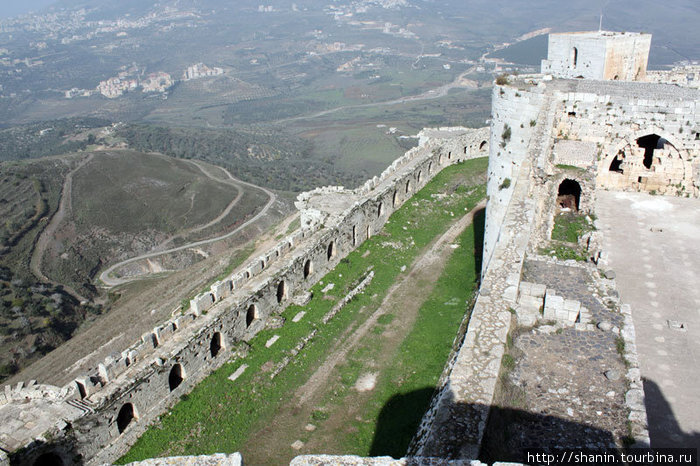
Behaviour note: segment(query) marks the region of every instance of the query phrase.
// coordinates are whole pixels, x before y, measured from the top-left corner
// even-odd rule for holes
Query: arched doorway
[[[182,368],[181,364],[175,364],[172,368],[169,374],[168,380],[170,392],[174,391],[177,387],[181,385],[181,384],[184,379],[184,372]]]
[[[336,246],[334,241],[331,241],[328,246],[327,251],[327,259],[330,260],[336,255]]]
[[[303,273],[304,279],[307,279],[313,272],[313,265],[312,261],[309,259],[305,262],[304,266],[304,270]],[[353,236],[355,233],[355,227],[353,227]]]
[[[257,306],[255,305],[250,305],[246,313],[246,327],[250,327],[250,326],[258,317],[258,313]]]
[[[283,280],[278,283],[277,289],[276,296],[278,304],[282,302],[287,296],[286,282]]]
[[[45,453],[40,456],[34,461],[33,466],[62,466],[65,464],[62,458],[58,454],[53,452],[48,452],[50,453]]]
[[[130,403],[125,403],[120,410],[117,417],[117,426],[119,434],[123,433],[135,417],[135,413],[134,406]]]
[[[221,336],[220,332],[215,332],[213,336],[212,337],[210,344],[210,353],[212,357],[216,357],[220,352],[222,348],[222,343]]]
[[[581,192],[582,192],[580,184],[576,181],[571,179],[564,179],[560,184],[558,190],[557,203],[559,208],[563,211],[569,211],[578,212],[580,204]]]

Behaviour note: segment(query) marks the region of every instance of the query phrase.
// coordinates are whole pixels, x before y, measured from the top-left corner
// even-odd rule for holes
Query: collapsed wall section
[[[191,301],[189,310],[147,333],[127,350],[106,360],[90,373],[77,379],[42,401],[45,405],[25,405],[22,409],[34,408],[38,428],[32,430],[18,424],[10,443],[0,436],[3,449],[10,451],[13,462],[32,464],[44,454],[56,455],[65,463],[78,461],[93,464],[109,463],[122,455],[154,419],[177,401],[212,371],[231,358],[245,355],[248,341],[264,328],[270,319],[284,310],[294,294],[304,292],[374,232],[380,231],[389,216],[446,166],[460,161],[485,155],[489,148],[484,143],[488,129],[473,130],[463,128],[426,130],[421,144],[396,161],[382,174],[356,190],[346,190],[340,187],[321,188],[300,196],[297,205],[302,211],[303,228],[229,277],[216,283]],[[17,396],[0,398],[0,420],[11,414],[25,389],[17,387]]]

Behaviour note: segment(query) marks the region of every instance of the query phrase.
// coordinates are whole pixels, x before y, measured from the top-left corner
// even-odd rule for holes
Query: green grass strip
[[[358,312],[364,306],[376,308],[400,273],[403,265],[409,266],[428,245],[457,219],[485,197],[484,175],[488,162],[485,157],[462,163],[446,168],[391,216],[383,231],[361,245],[311,289],[314,297],[306,307],[289,306],[282,314],[287,320],[283,328],[261,331],[250,343],[250,351],[246,358],[230,361],[211,374],[145,432],[129,452],[116,463],[121,464],[161,456],[213,454],[217,452],[228,453],[238,451],[250,434],[270,420],[277,409],[297,387],[301,386],[329,353],[339,335],[348,328],[358,326],[369,314]],[[340,299],[359,282],[372,266],[376,276],[366,290],[349,303],[325,326],[320,320],[338,299],[324,299],[321,289],[330,282],[336,285],[330,293]],[[275,379],[270,380],[269,370],[282,360],[297,343],[316,328],[318,334]],[[233,383],[226,378],[244,363],[250,367]],[[265,348],[265,343],[274,333],[281,337],[271,348]],[[301,309],[307,313],[298,324],[290,321]],[[415,383],[422,386],[432,385],[421,379]],[[461,250],[473,253],[473,248],[462,247]],[[462,314],[465,306],[457,306]]]

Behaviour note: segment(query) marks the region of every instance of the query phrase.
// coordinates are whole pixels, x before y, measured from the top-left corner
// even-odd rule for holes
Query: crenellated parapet
[[[251,339],[292,302],[294,296],[303,294],[343,258],[382,228],[389,216],[447,165],[488,154],[487,129],[441,129],[421,131],[419,145],[398,159],[381,174],[353,191],[338,187],[324,187],[298,195],[296,206],[301,211],[302,227],[279,242],[263,254],[250,260],[230,275],[217,281],[190,301],[189,306],[144,335],[122,352],[108,357],[92,370],[61,388],[21,389],[21,393],[36,393],[26,398],[11,389],[0,409],[0,420],[8,418],[19,406],[36,414],[31,430],[20,420],[11,443],[2,439],[6,429],[0,428],[0,446],[10,452],[13,462],[32,464],[42,455],[51,454],[68,463],[78,458],[89,465],[109,462],[121,456],[155,418],[166,410],[221,364],[245,353],[245,342]],[[43,437],[42,426],[51,426],[51,435]]]

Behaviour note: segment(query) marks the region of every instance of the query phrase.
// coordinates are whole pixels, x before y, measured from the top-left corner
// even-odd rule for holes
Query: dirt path
[[[364,104],[342,106],[313,113],[309,115],[303,115],[276,120],[272,123],[288,123],[293,121],[314,119],[323,116],[349,109],[355,109],[393,105],[416,101],[435,99],[446,96],[450,89],[458,87],[473,87],[465,81],[466,77],[475,71],[478,66],[475,65],[459,75],[451,82],[429,90],[417,95],[408,96],[388,101],[376,102]]]
[[[175,272],[167,277],[158,279],[147,279],[127,285],[118,291],[122,296],[110,312],[101,316],[89,326],[85,328],[57,348],[6,381],[7,385],[34,379],[42,383],[62,386],[95,366],[110,354],[119,353],[138,340],[144,332],[160,324],[170,316],[190,290],[202,289],[210,278],[221,273],[238,249],[254,242],[255,250],[250,256],[258,255],[268,250],[272,244],[276,244],[278,236],[285,234],[291,224],[298,215],[287,217],[277,225],[253,235],[251,240],[203,260],[184,270]],[[274,208],[270,215],[275,215]]]
[[[277,198],[275,194],[265,188],[239,180],[231,175],[229,171],[222,167],[217,167],[222,169],[231,180],[238,184],[261,190],[268,195],[268,201],[262,209],[256,215],[233,230],[223,235],[208,239],[192,242],[181,246],[160,251],[156,251],[140,255],[120,262],[111,266],[99,274],[99,279],[104,285],[110,288],[116,286],[136,280],[143,279],[144,276],[134,277],[117,278],[110,276],[115,270],[127,264],[141,260],[209,244],[231,237],[258,220],[266,214]]]
[[[57,229],[62,222],[66,215],[72,211],[72,183],[73,175],[93,159],[94,154],[92,152],[72,170],[66,176],[62,190],[58,209],[51,219],[49,223],[40,235],[34,247],[30,261],[30,269],[34,275],[42,281],[50,283],[55,286],[62,286],[64,290],[81,302],[89,301],[70,287],[52,280],[43,274],[42,267],[43,257],[50,242],[54,237]]]
[[[306,429],[312,414],[333,388],[337,374],[334,369],[346,362],[348,357],[366,338],[381,316],[390,313],[397,316],[385,329],[377,341],[382,346],[378,357],[367,364],[369,378],[380,377],[383,369],[391,366],[395,352],[414,326],[420,308],[432,291],[453,250],[450,246],[472,221],[475,212],[484,207],[484,201],[455,223],[418,258],[414,262],[404,276],[392,286],[378,308],[357,328],[349,329],[338,340],[333,350],[303,386],[296,390],[274,416],[274,423],[249,436],[253,441],[241,449],[249,464],[280,464],[299,454],[340,452],[338,444],[338,432],[345,432],[350,422],[360,415],[367,399],[371,396],[373,383],[369,383],[364,391],[351,390],[318,429],[311,434]],[[305,435],[311,437],[301,450],[295,450],[290,445]],[[275,449],[270,449],[269,445],[275,445]]]

